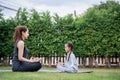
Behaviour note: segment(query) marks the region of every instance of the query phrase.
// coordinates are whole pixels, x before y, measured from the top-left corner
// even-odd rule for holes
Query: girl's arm
[[[74,54],[71,54],[70,58],[71,58],[70,62],[71,60],[71,67],[73,67],[75,63],[76,59]]]

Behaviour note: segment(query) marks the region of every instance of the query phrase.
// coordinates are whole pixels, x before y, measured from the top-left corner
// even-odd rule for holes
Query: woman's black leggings
[[[17,64],[13,63],[12,68],[13,71],[16,72],[27,72],[38,71],[42,66],[40,62],[31,63],[29,62],[24,62],[21,64]]]

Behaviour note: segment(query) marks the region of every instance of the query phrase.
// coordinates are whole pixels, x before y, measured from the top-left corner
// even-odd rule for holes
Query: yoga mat
[[[40,72],[53,73],[60,73],[56,71],[58,70],[40,70],[36,72]],[[94,71],[84,70],[80,70],[76,73],[92,73]],[[0,70],[0,72],[12,72],[12,70]],[[68,73],[66,72],[61,72],[64,73]]]

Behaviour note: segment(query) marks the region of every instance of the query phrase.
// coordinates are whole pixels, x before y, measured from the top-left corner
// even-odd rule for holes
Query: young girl
[[[29,71],[36,71],[40,69],[41,67],[40,58],[33,58],[33,57],[30,59],[28,59],[28,50],[26,46],[25,47],[24,43],[25,45],[24,40],[28,38],[29,34],[28,28],[25,26],[18,26],[15,28],[15,32],[13,37],[14,39],[14,54],[12,62],[12,70],[14,71],[18,71],[16,72],[20,71],[18,72]]]
[[[78,66],[76,58],[73,52],[73,44],[70,42],[69,42],[65,44],[65,50],[67,54],[66,57],[64,64],[60,62],[58,62],[57,67],[57,71],[60,72],[67,72],[76,73],[78,70]]]

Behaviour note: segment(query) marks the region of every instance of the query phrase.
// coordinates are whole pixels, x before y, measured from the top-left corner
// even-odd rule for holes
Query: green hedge
[[[82,15],[75,17],[74,18],[72,14],[65,15],[67,16],[62,17],[56,14],[53,16],[51,16],[49,11],[45,12],[38,12],[34,9],[29,12],[25,9],[19,9],[15,17],[6,19],[3,18],[2,12],[0,9],[0,55],[2,56],[9,55],[9,56],[13,55],[13,41],[12,37],[14,32],[14,28],[18,25],[27,25],[29,29],[30,33],[28,40],[25,40],[26,44],[24,45],[27,45],[29,49],[29,54],[32,55],[36,56],[43,55],[49,56],[54,55],[62,55],[65,53],[64,50],[64,44],[69,41],[73,42],[74,46],[74,52],[77,56],[81,56],[98,55],[107,56],[120,55],[120,21],[120,6],[119,2],[113,1],[106,1],[105,3],[101,2],[99,5],[95,5],[82,14]]]

